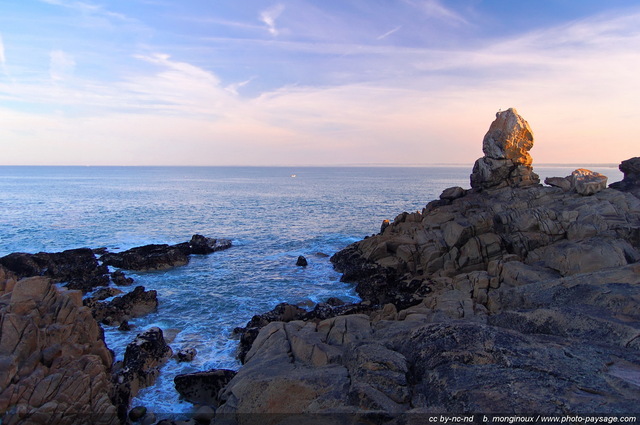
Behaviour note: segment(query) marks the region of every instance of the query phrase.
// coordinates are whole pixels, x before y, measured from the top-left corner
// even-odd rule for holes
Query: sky
[[[530,123],[536,141],[531,153],[535,163],[615,163],[640,154],[640,4],[635,0],[177,0],[4,0],[0,6],[0,165],[400,165],[471,164],[482,155],[482,139],[498,111],[513,107]]]

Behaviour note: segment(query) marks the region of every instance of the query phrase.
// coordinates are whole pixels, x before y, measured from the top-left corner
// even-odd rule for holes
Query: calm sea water
[[[262,167],[0,167],[0,256],[15,252],[51,252],[80,247],[105,247],[114,252],[150,243],[179,243],[189,240],[193,234],[232,239],[234,248],[207,256],[193,256],[187,266],[160,272],[128,273],[138,284],[158,291],[159,305],[157,313],[130,321],[136,327],[128,333],[105,327],[107,343],[120,360],[126,345],[139,330],[159,325],[172,340],[171,348],[195,347],[199,353],[192,363],[168,362],[156,384],[142,391],[132,404],[141,404],[158,413],[191,412],[192,404],[181,401],[172,386],[175,374],[218,368],[238,368],[235,353],[237,342],[231,338],[231,330],[246,323],[253,314],[270,310],[280,302],[298,303],[323,301],[333,295],[349,301],[358,300],[352,286],[340,282],[327,257],[350,243],[377,232],[383,219],[392,219],[401,212],[421,210],[427,202],[437,198],[443,189],[453,186],[469,187],[470,165],[457,167],[352,167],[327,168]],[[534,167],[540,177],[568,175],[575,167]],[[623,177],[617,168],[593,167],[614,182]],[[307,257],[310,266],[303,268],[294,266],[299,254]]]

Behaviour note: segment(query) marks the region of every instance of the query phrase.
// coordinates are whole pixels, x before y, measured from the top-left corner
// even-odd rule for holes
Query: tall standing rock
[[[528,123],[517,112],[513,107],[505,111],[496,113],[496,119],[491,125],[483,140],[483,151],[485,155],[475,162],[470,179],[472,188],[479,189],[501,188],[509,186],[518,187],[534,185],[539,183],[539,176],[533,172],[532,163],[532,158],[529,152],[534,143],[533,133]]]

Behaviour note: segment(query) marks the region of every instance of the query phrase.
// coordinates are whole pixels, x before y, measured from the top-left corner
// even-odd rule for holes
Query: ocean
[[[174,351],[187,347],[195,347],[198,353],[191,363],[168,361],[155,385],[142,390],[131,405],[143,405],[161,417],[192,412],[192,404],[180,400],[172,384],[176,374],[219,368],[237,369],[240,365],[235,358],[236,341],[232,336],[232,328],[244,325],[255,314],[270,310],[280,302],[299,303],[310,306],[333,296],[348,301],[359,300],[352,285],[340,282],[340,276],[331,266],[329,256],[351,243],[378,232],[383,219],[393,220],[399,213],[420,210],[446,188],[453,186],[469,187],[469,166],[399,167],[0,167],[0,256],[15,252],[53,252],[82,247],[105,247],[114,252],[152,243],[178,243],[187,241],[196,233],[210,237],[232,239],[233,248],[206,256],[192,256],[189,264],[166,271],[140,273],[124,272],[138,284],[158,292],[159,307],[156,313],[129,321],[135,328],[126,332],[105,326],[105,341],[121,360],[127,343],[139,332],[156,325],[164,330]],[[541,178],[567,175],[578,166],[533,167]],[[599,167],[589,169],[608,175],[610,183],[621,180],[623,175],[616,167]],[[306,267],[295,266],[298,255],[304,255],[310,264]]]

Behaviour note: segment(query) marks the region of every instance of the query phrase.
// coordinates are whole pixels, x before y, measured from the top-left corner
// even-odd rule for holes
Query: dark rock
[[[122,271],[118,270],[116,270],[110,274],[112,282],[117,285],[120,286],[128,286],[134,283],[134,279],[126,276],[125,275]]]
[[[189,260],[190,249],[189,242],[177,245],[155,244],[138,247],[119,253],[107,253],[99,258],[104,264],[128,270],[146,271],[153,270],[162,270],[187,264]]]
[[[192,361],[195,357],[198,351],[194,348],[184,348],[179,350],[176,354],[176,359],[180,362],[188,362]]]
[[[129,331],[133,328],[132,327],[128,322],[127,320],[123,320],[120,324],[118,328],[119,331]]]
[[[116,288],[110,287],[104,287],[96,290],[91,294],[91,298],[95,299],[93,300],[101,301],[106,299],[123,293],[124,292]]]
[[[132,408],[129,412],[128,416],[130,420],[134,421],[139,421],[142,417],[146,415],[147,411],[146,407],[142,406],[139,406]]]
[[[225,239],[220,239],[208,238],[197,234],[192,236],[192,238],[189,243],[190,249],[190,253],[193,254],[203,255],[230,248],[232,245],[232,241]]]
[[[220,401],[218,397],[220,390],[226,386],[236,374],[234,370],[220,369],[215,369],[208,371],[178,375],[174,378],[174,382],[176,390],[184,399],[192,403],[217,407]]]
[[[622,191],[629,192],[640,198],[640,157],[635,157],[622,161],[619,167],[620,171],[624,173],[623,181],[612,183],[609,187]]]
[[[87,292],[98,286],[104,286],[108,284],[107,267],[98,263],[91,249],[87,248],[80,248],[54,253],[41,252],[36,254],[18,253],[13,253],[1,258],[0,263],[19,277],[42,276],[48,277],[57,282],[67,282],[66,286],[71,289],[77,289]]]
[[[162,330],[156,326],[141,333],[127,346],[121,368],[113,373],[113,380],[115,388],[114,403],[118,408],[118,414],[122,421],[126,418],[130,400],[137,394],[140,389],[153,384],[159,373],[159,368],[172,356],[172,350],[165,342]]]
[[[326,302],[327,304],[333,307],[345,305],[345,302],[340,299],[336,297],[331,297],[326,300]]]
[[[455,186],[457,187],[451,187],[447,189],[446,189],[441,193],[440,198],[442,200],[452,201],[459,198],[463,197],[466,193],[466,192],[463,188],[459,187]]]
[[[101,302],[93,298],[88,298],[84,300],[84,304],[91,309],[94,317],[97,321],[109,325],[119,325],[124,321],[136,317],[140,317],[156,310],[158,305],[156,290],[145,291],[144,286],[138,286],[131,292],[107,302]]]
[[[297,258],[296,265],[297,266],[305,267],[309,264],[304,256],[300,256]]]

